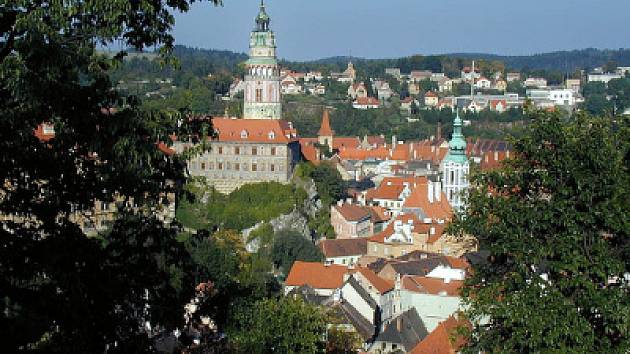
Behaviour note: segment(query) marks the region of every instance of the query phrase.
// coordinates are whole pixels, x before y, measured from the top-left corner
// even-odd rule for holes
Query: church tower
[[[328,146],[329,151],[333,152],[333,142],[334,132],[331,128],[330,123],[328,109],[324,108],[321,126],[318,132],[318,143],[322,146]]]
[[[276,51],[275,34],[269,29],[270,19],[266,12],[263,1],[261,0],[260,10],[255,20],[256,26],[250,35],[249,51],[249,58],[246,63],[247,73],[245,77],[245,84],[243,118],[248,119],[281,119],[281,98],[279,70],[276,55]]]
[[[469,169],[469,162],[466,156],[466,142],[462,133],[462,122],[458,111],[453,123],[453,132],[452,137],[449,143],[449,150],[441,165],[442,173],[442,187],[452,208],[456,211],[462,211],[465,207],[463,197],[467,190],[469,185],[468,179]]]

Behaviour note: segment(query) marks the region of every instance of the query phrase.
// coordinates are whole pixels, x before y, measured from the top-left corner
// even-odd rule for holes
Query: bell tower
[[[466,155],[466,142],[462,133],[462,122],[458,111],[453,123],[453,132],[452,137],[449,143],[449,150],[442,162],[441,168],[442,170],[442,183],[443,189],[452,208],[456,211],[462,211],[465,207],[465,201],[464,197],[469,185],[468,177],[469,171],[469,162]]]
[[[279,70],[276,55],[276,45],[274,32],[269,29],[270,19],[265,10],[265,6],[262,0],[261,0],[260,9],[255,21],[255,27],[250,35],[249,52],[249,58],[246,63],[247,72],[245,76],[245,84],[243,118],[248,119],[281,119],[281,96]]]

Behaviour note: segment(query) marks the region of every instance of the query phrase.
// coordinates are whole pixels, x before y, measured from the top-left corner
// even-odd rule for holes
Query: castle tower
[[[462,122],[458,111],[453,124],[453,134],[449,144],[449,150],[441,165],[442,175],[442,188],[446,195],[450,205],[456,211],[461,211],[465,208],[464,197],[469,185],[468,179],[469,169],[469,162],[466,156],[466,142],[462,133]]]
[[[246,63],[247,73],[245,76],[245,82],[244,105],[243,114],[245,119],[281,119],[281,96],[279,70],[276,55],[276,51],[275,34],[269,29],[270,19],[266,12],[263,1],[261,0],[260,10],[255,20],[256,26],[250,35],[249,54],[249,59]]]
[[[325,108],[323,112],[323,116],[322,121],[320,128],[318,132],[318,143],[323,146],[329,146],[329,151],[333,151],[333,141],[334,131],[331,129],[328,110]]]

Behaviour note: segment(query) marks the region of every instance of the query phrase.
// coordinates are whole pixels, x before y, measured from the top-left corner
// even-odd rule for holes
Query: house
[[[428,180],[424,183],[416,185],[406,199],[402,207],[403,213],[414,213],[420,220],[430,219],[442,223],[446,222],[452,218],[453,212],[444,192],[442,190],[440,181]]]
[[[438,104],[439,99],[437,94],[433,91],[429,91],[425,93],[424,100],[424,105],[427,107],[436,107]]]
[[[369,211],[367,207],[346,203],[339,201],[336,205],[332,205],[330,213],[331,215],[330,221],[333,228],[338,239],[348,238],[365,237],[373,234],[373,225],[371,221],[372,214]]]
[[[593,73],[588,75],[588,79],[587,77],[588,82],[601,82],[607,85],[610,81],[615,79],[619,79],[623,77],[621,74],[617,73]]]
[[[454,99],[450,98],[439,99],[437,107],[436,108],[440,110],[447,108],[449,109],[453,109],[455,105],[454,101],[456,101]]]
[[[310,71],[305,74],[304,79],[305,82],[317,81],[321,81],[323,78],[323,76],[321,72],[319,71]]]
[[[547,80],[544,78],[530,77],[525,80],[524,85],[525,87],[529,87],[542,88],[547,87]]]
[[[521,74],[518,72],[508,72],[506,76],[506,81],[509,82],[517,81],[521,81]]]
[[[347,67],[345,71],[341,73],[332,72],[330,73],[330,77],[334,80],[339,81],[337,82],[352,83],[356,78],[356,70],[353,65],[352,62],[348,62],[348,63]]]
[[[418,83],[424,80],[431,79],[432,75],[431,71],[422,70],[424,71],[416,70],[412,70],[409,76],[409,79],[411,82]]]
[[[460,327],[467,327],[471,330],[471,323],[462,319],[458,319],[453,316],[449,316],[445,321],[440,322],[438,326],[432,331],[419,343],[411,350],[410,354],[454,354],[459,353],[466,343],[466,338],[461,335],[458,331]]]
[[[375,339],[369,350],[370,353],[380,353],[409,352],[429,334],[416,310],[412,308],[404,312],[384,325],[384,329]]]
[[[281,86],[281,90],[282,94],[289,95],[293,95],[302,93],[302,87],[298,82],[298,81],[294,75],[289,74],[282,79],[280,84]]]
[[[575,94],[578,94],[580,92],[581,88],[581,80],[579,79],[566,79],[565,84],[565,88],[568,89],[572,90]]]
[[[438,91],[441,92],[448,92],[453,90],[453,85],[459,81],[460,80],[453,80],[445,76],[441,77],[433,78],[430,80],[438,84]]]
[[[470,82],[481,77],[481,74],[479,68],[474,68],[474,70],[470,67],[466,66],[461,70],[460,75],[461,79],[465,81]]]
[[[496,90],[502,91],[506,91],[507,89],[507,83],[505,80],[499,79],[494,82],[493,88]]]
[[[508,107],[507,108],[507,103],[505,99],[493,99],[489,101],[489,107],[491,111],[502,113],[506,111]]]
[[[388,82],[384,81],[375,81],[375,85],[374,85],[377,92],[378,99],[381,100],[388,100],[392,97],[394,93],[390,86]],[[376,83],[378,82],[378,86]]]
[[[351,325],[355,332],[359,334],[364,343],[370,343],[379,332],[381,323],[380,314],[380,309],[378,304],[355,278],[350,275],[344,283],[339,292],[340,296],[340,300],[337,306],[333,307],[333,312],[340,314],[347,324]]]
[[[326,87],[322,84],[316,84],[318,85],[314,85],[308,86],[308,92],[315,96],[320,95],[325,95],[326,93]]]
[[[410,95],[413,96],[420,94],[421,90],[421,86],[419,83],[409,82],[408,85],[408,90]]]
[[[401,76],[401,73],[400,68],[385,68],[385,73],[386,75],[390,75],[399,80],[400,80]]]
[[[353,102],[352,107],[356,109],[375,109],[380,107],[380,101],[377,99],[373,97],[359,97]]]
[[[446,267],[439,266],[426,276],[403,276],[396,285],[400,290],[400,311],[404,311],[415,308],[423,322],[429,332],[434,330],[440,322],[444,321],[461,309],[462,304],[460,294],[464,282],[463,280],[464,272],[456,269],[450,269]]]
[[[417,100],[412,98],[413,97],[406,97],[400,101],[400,107],[401,111],[405,111],[408,115],[409,114],[415,113],[412,106],[415,102],[416,109],[419,105]]]
[[[446,237],[442,237],[445,230],[445,224],[436,222],[428,219],[424,220],[420,220],[415,214],[408,214],[402,213],[381,232],[376,234],[368,239],[368,248],[367,255],[379,258],[395,258],[417,250],[436,253],[449,253],[451,246]]]
[[[350,85],[347,91],[349,98],[350,96],[353,100],[359,98],[363,98],[367,97],[368,93],[366,88],[363,82],[361,82]]]
[[[488,79],[482,76],[480,78],[476,80],[475,84],[475,88],[482,90],[491,88],[492,84],[492,82]]]
[[[344,276],[348,271],[348,267],[343,265],[333,264],[325,264],[318,262],[313,262],[295,261],[292,266],[284,285],[285,295],[296,288],[306,285],[310,286],[318,296],[331,296],[335,290],[341,288],[344,283]]]
[[[367,253],[367,238],[351,238],[347,239],[329,239],[320,241],[318,245],[324,256],[326,263],[332,264],[351,265],[356,263],[361,257]]]

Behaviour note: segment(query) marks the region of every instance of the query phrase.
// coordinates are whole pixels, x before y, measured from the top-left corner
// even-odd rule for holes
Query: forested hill
[[[505,56],[488,54],[462,53],[457,53],[449,54],[449,56],[470,59],[496,60],[505,63],[506,67],[519,70],[526,69],[547,70],[556,71],[571,72],[577,69],[590,68],[601,66],[609,62],[614,62],[619,66],[630,66],[630,49],[604,50],[589,48],[580,50],[550,52],[526,56]]]

